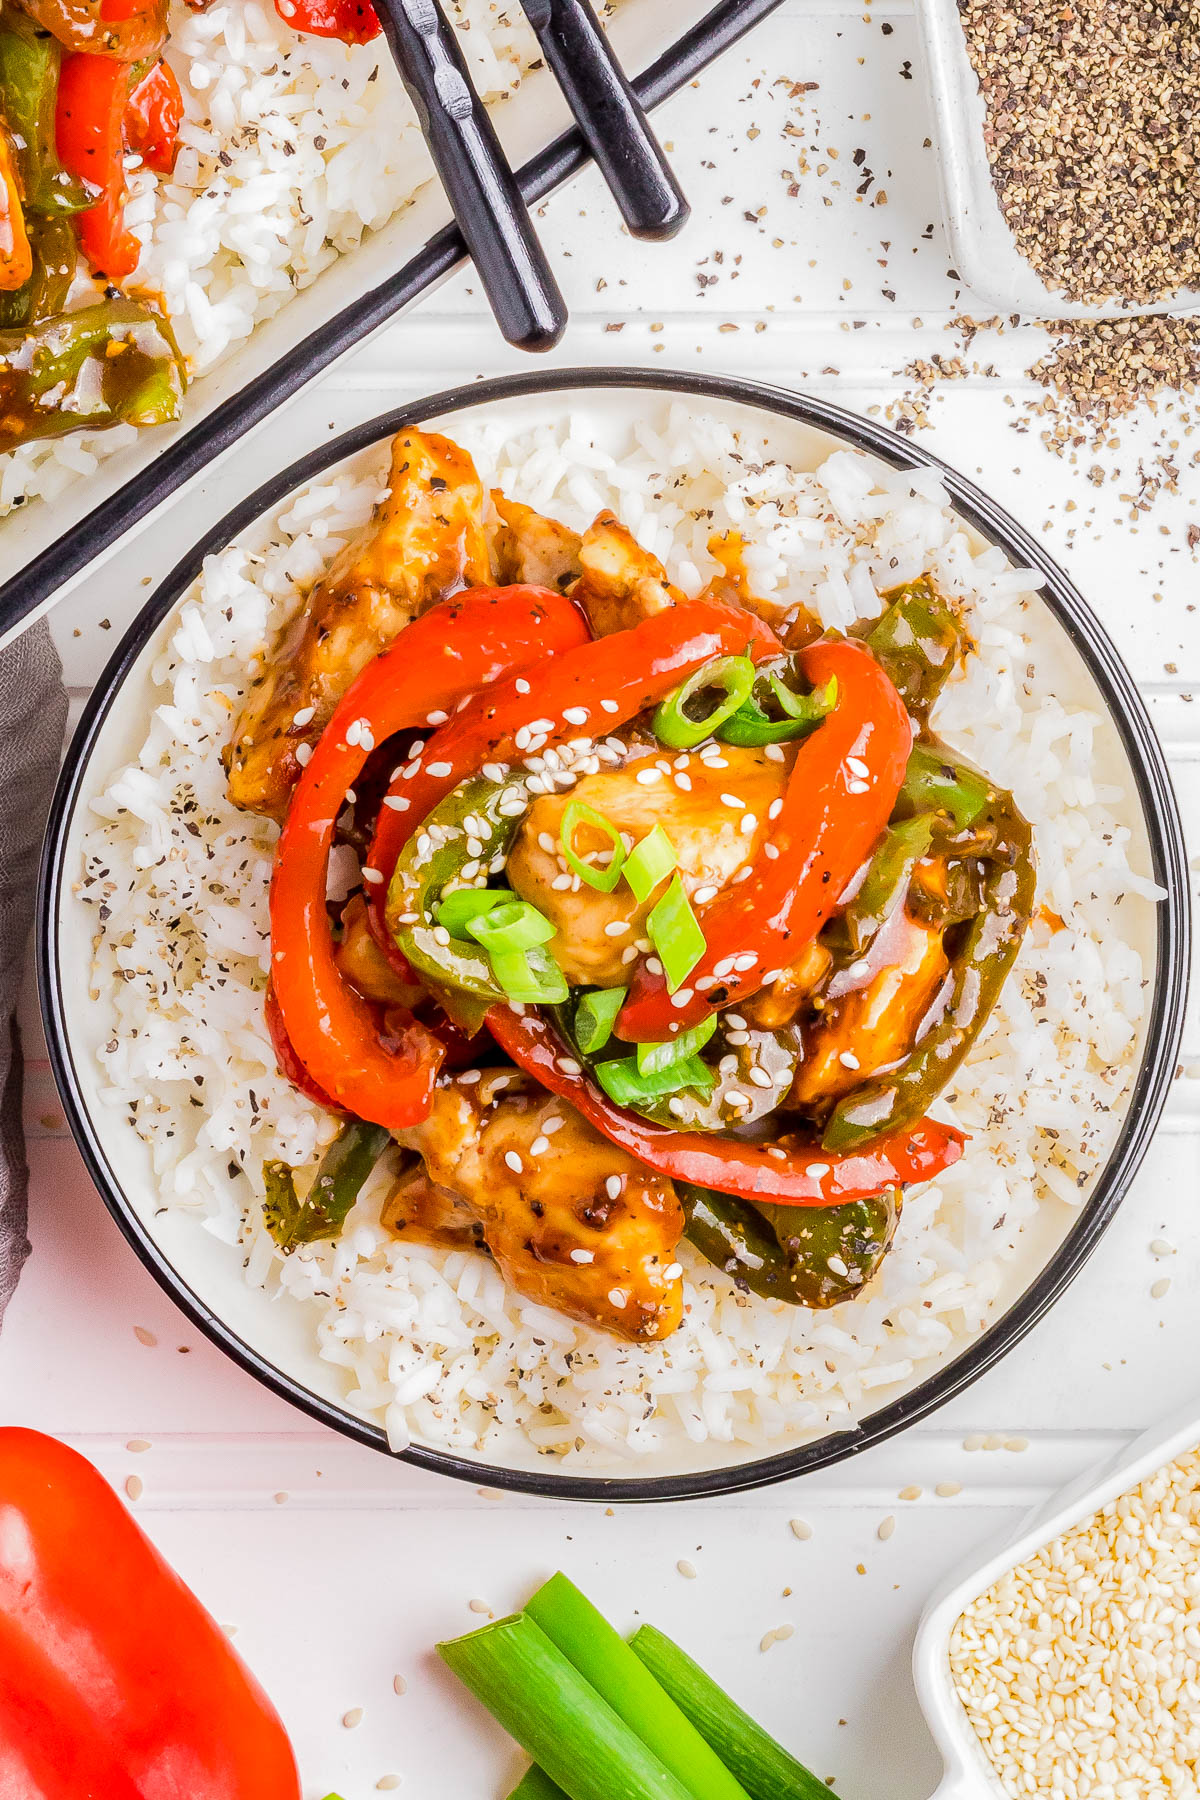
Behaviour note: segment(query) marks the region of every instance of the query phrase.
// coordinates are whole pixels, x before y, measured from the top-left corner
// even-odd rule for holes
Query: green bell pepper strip
[[[25,443],[85,429],[93,432],[126,423],[146,427],[179,419],[186,381],[183,361],[164,318],[143,303],[118,298],[48,318],[27,329],[0,332],[0,453]]]
[[[679,1181],[675,1188],[687,1220],[685,1236],[708,1260],[763,1297],[815,1309],[826,1308],[857,1295],[878,1268],[892,1240],[900,1210],[901,1190],[895,1189],[835,1207],[803,1209],[753,1202]]]
[[[893,819],[908,818],[931,811],[947,813],[958,828],[965,830],[976,824],[996,800],[998,791],[986,777],[936,740],[925,739],[917,743],[911,751],[893,811]]]
[[[891,604],[866,638],[867,645],[891,678],[910,713],[926,718],[959,656],[962,643],[962,628],[955,608],[926,575],[894,590],[884,596]]]
[[[425,981],[456,1025],[474,1033],[491,1004],[506,997],[486,951],[478,943],[453,934],[443,943],[437,934],[447,929],[436,924],[437,909],[448,886],[462,879],[462,869],[472,861],[485,871],[497,857],[507,854],[521,820],[515,802],[519,799],[528,804],[528,792],[519,776],[497,782],[478,775],[459,784],[437,804],[403,846],[389,884],[385,913],[388,932],[411,966]],[[467,837],[482,845],[482,851],[472,855]],[[468,832],[464,823],[468,819],[485,830]]]
[[[0,331],[26,326],[62,312],[66,304],[77,266],[77,249],[74,231],[67,217],[34,217],[26,218],[33,263],[31,277],[17,289],[0,291]]]
[[[325,1152],[309,1192],[302,1200],[297,1198],[292,1171],[281,1162],[267,1162],[263,1169],[266,1198],[263,1209],[267,1227],[278,1246],[289,1255],[299,1245],[338,1237],[362,1187],[392,1139],[387,1128],[357,1120],[347,1122]]]
[[[98,191],[63,168],[56,145],[56,108],[62,51],[54,37],[39,31],[19,10],[6,8],[0,33],[0,112],[15,142],[25,213],[66,217],[93,205]]]
[[[933,834],[934,820],[930,814],[890,825],[872,858],[860,886],[835,923],[837,936],[844,937],[851,953],[857,957],[871,944],[898,904],[903,902],[917,864],[928,851]]]
[[[953,1076],[982,1029],[1011,970],[1033,911],[1036,892],[1036,867],[1031,830],[1008,795],[992,789],[991,805],[998,830],[996,849],[990,855],[982,886],[985,909],[971,921],[951,963],[948,992],[941,1015],[898,1067],[863,1084],[837,1104],[822,1136],[822,1148],[831,1152],[848,1153],[903,1129],[922,1116]]]

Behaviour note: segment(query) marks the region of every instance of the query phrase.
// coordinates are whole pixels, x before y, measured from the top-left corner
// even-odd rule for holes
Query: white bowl
[[[1111,728],[1098,736],[1096,773],[1122,787],[1132,856],[1167,892],[1159,906],[1139,901],[1149,1001],[1138,1039],[1134,1074],[1114,1148],[1075,1207],[1043,1206],[1012,1261],[991,1324],[977,1338],[960,1340],[919,1380],[875,1392],[875,1409],[855,1426],[765,1456],[717,1444],[619,1464],[621,1474],[565,1475],[530,1448],[506,1466],[416,1443],[405,1454],[411,1461],[464,1477],[547,1494],[594,1499],[690,1497],[773,1482],[849,1455],[923,1417],[997,1360],[1039,1317],[1075,1275],[1114,1213],[1148,1145],[1174,1070],[1184,995],[1188,925],[1186,863],[1177,813],[1163,759],[1133,682],[1079,595],[1034,540],[969,483],[897,435],[817,401],[739,381],[704,376],[620,369],[556,371],[483,383],[408,405],[314,452],[251,495],[184,560],[135,621],[98,684],[67,755],[47,834],[40,899],[39,971],[48,1042],[67,1115],[99,1189],[137,1254],[192,1318],[240,1363],[287,1399],[359,1440],[385,1450],[383,1431],[348,1410],[339,1371],[319,1357],[304,1308],[247,1286],[238,1254],[177,1212],[160,1206],[146,1146],[102,1098],[98,1046],[107,1032],[103,1010],[88,1002],[93,921],[74,889],[89,800],[138,749],[151,705],[148,673],[164,646],[173,614],[208,552],[222,548],[314,475],[419,421],[454,433],[456,417],[480,409],[515,434],[567,410],[616,449],[646,410],[684,394],[709,413],[753,429],[796,467],[814,467],[834,448],[851,446],[898,468],[938,469],[962,519],[978,538],[1000,545],[1015,564],[1040,569],[1046,586],[1026,615],[1039,655],[1051,659],[1054,692],[1107,718]]]

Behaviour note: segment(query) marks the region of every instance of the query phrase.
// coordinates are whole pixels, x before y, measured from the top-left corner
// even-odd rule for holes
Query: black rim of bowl
[[[1186,997],[1190,929],[1186,857],[1177,806],[1161,750],[1138,691],[1114,647],[1071,581],[1007,513],[941,460],[890,432],[822,401],[746,380],[681,372],[619,367],[535,372],[461,386],[391,410],[309,453],[247,496],[184,557],[134,620],[100,678],[67,751],[48,822],[39,884],[37,950],[39,987],[51,1063],[76,1142],[110,1213],[146,1268],[199,1328],[246,1371],[316,1420],[392,1457],[455,1478],[558,1500],[648,1501],[699,1498],[748,1490],[813,1471],[870,1447],[925,1417],[990,1368],[1035,1324],[1078,1273],[1116,1212],[1148,1147],[1174,1076]],[[381,1429],[311,1391],[267,1360],[223,1323],[177,1273],[126,1198],[94,1129],[77,1075],[66,1025],[58,935],[67,838],[83,788],[93,747],[126,676],[160,623],[197,577],[204,557],[224,547],[300,485],[407,426],[528,395],[624,388],[739,405],[826,431],[898,469],[936,469],[961,517],[1021,566],[1035,567],[1046,577],[1040,596],[1068,635],[1102,693],[1134,774],[1151,850],[1154,878],[1168,893],[1158,907],[1156,977],[1142,1055],[1116,1144],[1075,1222],[1046,1264],[1015,1302],[949,1363],[854,1426],[758,1459],[671,1475],[626,1478],[566,1475],[547,1469],[512,1469],[419,1445],[393,1453]]]

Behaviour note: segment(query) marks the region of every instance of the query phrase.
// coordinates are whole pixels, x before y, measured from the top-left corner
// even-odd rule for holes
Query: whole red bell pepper
[[[101,1475],[78,1453],[38,1431],[0,1428],[0,1795],[6,1800],[301,1800],[295,1759],[279,1717],[221,1629],[154,1548]]]
[[[95,270],[116,282],[133,273],[140,256],[140,241],[125,227],[124,210],[126,197],[124,124],[130,100],[133,73],[130,65],[109,56],[76,53],[64,57],[60,71],[56,110],[56,135],[59,158],[66,169],[98,191],[97,202],[75,215],[75,226],[84,255]]]
[[[558,648],[567,651],[587,637],[584,616],[558,593],[529,586],[470,590],[438,604],[406,628],[395,644],[368,664],[340,701],[296,787],[276,855],[270,896],[272,985],[284,1034],[312,1082],[353,1116],[397,1130],[424,1119],[446,1045],[417,1019],[396,1030],[397,1009],[389,1009],[386,1020],[343,977],[335,959],[325,904],[327,871],[337,817],[374,746],[401,730],[421,727],[430,717]]]
[[[798,653],[799,668],[814,689],[837,680],[836,704],[824,721],[798,748],[779,813],[753,863],[750,876],[721,893],[699,916],[707,947],[685,982],[690,995],[681,1007],[682,990],[672,998],[663,973],[640,963],[615,1028],[618,1036],[630,1042],[664,1041],[675,1031],[699,1024],[720,1006],[748,998],[763,987],[765,976],[794,962],[833,913],[848,882],[866,860],[889,819],[905,773],[913,729],[899,692],[869,650],[854,640],[818,642]]]
[[[661,700],[695,669],[717,656],[748,651],[757,660],[779,654],[778,640],[766,625],[739,608],[696,600],[671,607],[632,628],[556,652],[488,690],[438,728],[417,758],[397,774],[382,805],[368,861],[385,879],[372,890],[372,909],[381,918],[389,880],[403,845],[430,809],[458,784],[488,761],[504,763],[521,757],[520,732],[533,721],[546,722],[539,734],[549,746],[582,736],[601,737]]]
[[[160,59],[149,70],[130,95],[124,118],[124,139],[126,148],[141,155],[144,165],[163,175],[172,173],[178,152],[178,134],[184,111],[182,95],[176,76],[169,64]]]
[[[275,0],[277,13],[288,24],[298,31],[320,36],[337,38],[349,44],[361,44],[373,39],[380,31],[379,21],[370,0]]]
[[[817,1135],[796,1135],[768,1146],[711,1133],[676,1131],[617,1108],[587,1076],[545,1017],[528,1008],[521,1016],[504,1006],[494,1006],[485,1021],[494,1039],[515,1063],[551,1091],[568,1101],[595,1129],[657,1173],[722,1192],[780,1204],[823,1207],[870,1197],[886,1189],[932,1179],[961,1157],[966,1138],[956,1128],[928,1118],[861,1151],[838,1154],[822,1149]]]

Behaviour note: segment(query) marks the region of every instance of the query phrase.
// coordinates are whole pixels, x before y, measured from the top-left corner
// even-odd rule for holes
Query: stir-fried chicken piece
[[[722,745],[719,767],[710,767],[698,755],[671,758],[661,752],[634,757],[623,766],[584,777],[570,793],[538,797],[523,820],[507,864],[508,881],[519,896],[537,907],[554,925],[557,933],[547,946],[571,984],[617,986],[628,980],[629,969],[623,953],[645,934],[645,920],[661,894],[661,888],[640,904],[625,881],[607,895],[575,879],[560,888],[554,883],[571,872],[559,846],[562,814],[573,799],[592,807],[632,841],[639,841],[660,824],[675,848],[681,879],[703,922],[704,907],[754,858],[769,833],[768,810],[784,789],[788,762],[774,762],[759,750]],[[575,854],[608,856],[611,840],[583,824],[573,836]],[[645,784],[637,776],[652,771],[656,778]],[[689,783],[686,789],[677,784],[677,774]]]
[[[502,1070],[469,1081],[458,1076],[437,1089],[430,1118],[398,1138],[424,1157],[424,1180],[403,1177],[385,1205],[384,1220],[391,1230],[419,1241],[466,1243],[469,1223],[453,1202],[463,1203],[480,1225],[482,1239],[508,1282],[524,1297],[635,1342],[665,1338],[679,1325],[682,1308],[680,1269],[674,1259],[685,1221],[672,1184],[599,1135],[570,1108],[521,1075]]]
[[[470,457],[445,438],[410,429],[394,439],[388,495],[363,534],[343,550],[276,643],[251,688],[226,756],[230,799],[241,808],[283,819],[302,765],[297,751],[316,742],[343,693],[368,662],[429,606],[464,587],[488,583],[491,567],[483,524],[483,489]]]
[[[744,1015],[751,1027],[773,1032],[781,1031],[792,1024],[827,974],[832,960],[829,950],[818,940],[813,940],[797,959],[780,974],[774,982],[746,1001],[740,1002],[738,1010]]]
[[[336,964],[347,981],[363,998],[385,1006],[414,1008],[426,994],[420,983],[404,981],[394,968],[370,930],[365,899],[360,893],[348,900],[341,917],[342,934],[334,952]]]
[[[583,573],[570,595],[584,610],[597,637],[632,628],[684,598],[670,582],[659,559],[641,548],[632,534],[610,511],[601,512],[582,540],[578,556]]]
[[[827,1005],[806,1035],[803,1059],[787,1105],[813,1111],[825,1109],[874,1074],[900,1061],[909,1052],[950,967],[942,944],[942,929],[913,918],[902,908],[893,915],[871,948],[870,966],[857,985],[846,985],[855,978],[844,974],[829,985]]]
[[[492,553],[497,584],[504,585],[526,583],[564,591],[581,573],[579,535],[555,520],[539,514],[531,507],[512,500],[497,489],[492,491],[491,499],[498,521],[492,536]]]

